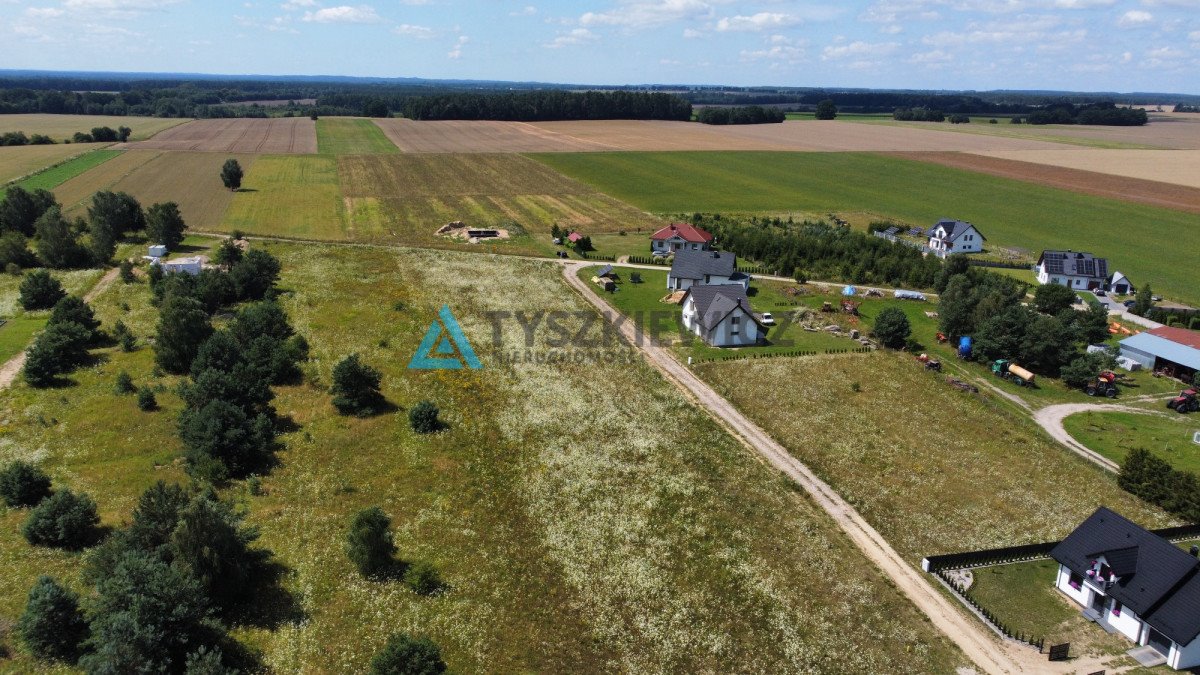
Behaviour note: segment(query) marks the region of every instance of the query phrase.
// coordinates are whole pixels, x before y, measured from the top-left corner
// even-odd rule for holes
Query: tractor
[[[1182,414],[1193,412],[1200,411],[1200,398],[1198,398],[1197,390],[1193,388],[1181,391],[1179,395],[1167,403],[1167,408]]]
[[[1109,398],[1116,398],[1118,394],[1118,389],[1116,383],[1116,375],[1110,371],[1102,371],[1094,381],[1088,383],[1085,388],[1085,393],[1089,396],[1105,396]]]
[[[927,354],[923,353],[917,357],[917,360],[923,364],[925,370],[930,371],[941,372],[942,368],[941,362],[935,359],[930,358]]]
[[[1020,386],[1034,386],[1035,376],[1033,373],[1006,359],[998,359],[992,365],[992,371],[995,376],[1006,379]]]

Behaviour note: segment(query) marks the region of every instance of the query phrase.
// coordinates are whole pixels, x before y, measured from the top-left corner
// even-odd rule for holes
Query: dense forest
[[[1046,124],[1070,124],[1124,126],[1140,126],[1148,123],[1148,115],[1144,109],[1120,108],[1111,102],[1102,102],[1078,105],[1067,102],[1060,102],[1029,114],[1026,118],[1026,122],[1037,125]]]
[[[692,107],[685,99],[669,94],[620,91],[603,92],[599,91],[576,92],[554,91],[496,94],[455,94],[409,98],[403,109],[404,117],[416,120],[498,120],[521,121],[631,119],[671,120],[687,121],[691,119]]]
[[[772,123],[782,123],[786,118],[784,111],[778,108],[766,108],[759,106],[741,106],[737,107],[708,107],[700,109],[697,115],[698,122],[713,125],[738,125]]]

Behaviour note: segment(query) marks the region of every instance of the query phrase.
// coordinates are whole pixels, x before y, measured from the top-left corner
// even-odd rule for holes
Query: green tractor
[[[1031,372],[1012,362],[1006,359],[998,359],[991,365],[992,373],[996,376],[1008,380],[1020,386],[1034,386],[1035,375]]]

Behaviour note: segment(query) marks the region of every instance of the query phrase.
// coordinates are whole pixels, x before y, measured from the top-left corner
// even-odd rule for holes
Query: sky
[[[994,89],[1047,89],[1081,91],[1149,91],[1200,94],[1200,0],[852,0],[841,2],[774,0],[121,0],[0,0],[0,67],[21,69],[447,78],[599,84],[707,84],[989,90]]]

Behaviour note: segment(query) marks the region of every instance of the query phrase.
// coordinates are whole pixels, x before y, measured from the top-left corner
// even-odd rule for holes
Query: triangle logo
[[[414,369],[436,370],[441,369],[456,370],[464,368],[477,369],[482,368],[482,364],[459,326],[448,305],[444,305],[428,329],[407,368]]]

